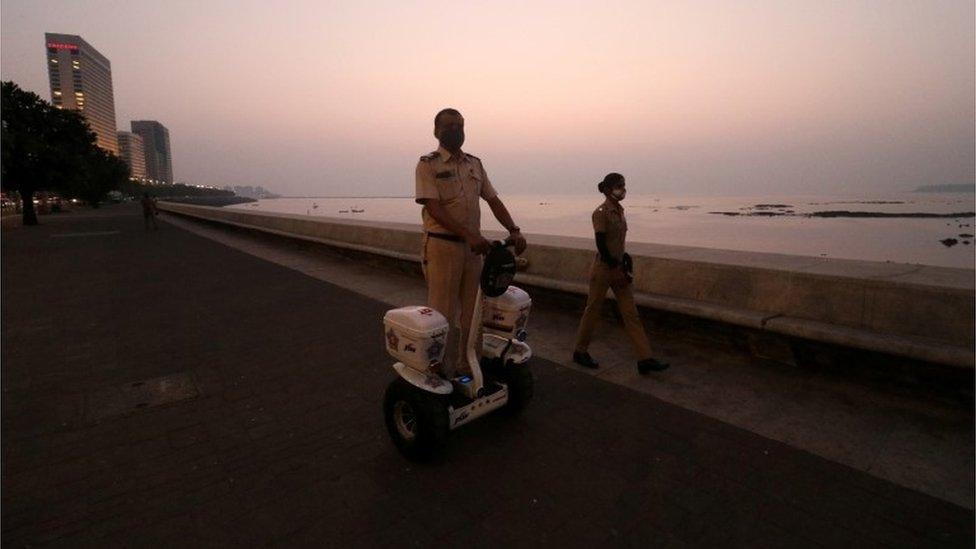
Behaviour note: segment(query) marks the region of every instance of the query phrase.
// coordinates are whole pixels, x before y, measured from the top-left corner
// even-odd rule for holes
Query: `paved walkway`
[[[655,353],[673,364],[665,374],[642,377],[636,373],[632,348],[618,322],[606,321],[599,324],[590,350],[602,365],[596,372],[573,364],[570,355],[584,298],[552,300],[552,296],[531,289],[535,303],[529,327],[534,355],[587,375],[594,376],[853,468],[910,489],[972,509],[976,469],[972,399],[949,390],[947,385],[900,381],[890,374],[902,365],[889,359],[882,363],[889,375],[868,375],[859,358],[851,357],[840,367],[794,366],[781,361],[791,358],[789,348],[780,341],[758,347],[744,335],[715,325],[702,326],[684,319],[644,313]],[[396,307],[426,302],[426,286],[420,274],[351,260],[323,246],[167,214],[167,222],[230,247]],[[971,372],[957,381],[972,391],[973,379]],[[772,355],[779,354],[780,362],[759,357]]]
[[[2,542],[10,548],[51,542],[63,546],[169,546],[265,544],[316,546],[534,545],[573,546],[973,546],[972,512],[647,396],[543,360],[534,361],[537,397],[520,419],[490,416],[456,432],[446,464],[419,467],[403,461],[387,440],[380,409],[381,393],[392,376],[381,340],[382,303],[234,250],[163,223],[159,232],[145,234],[136,208],[114,207],[102,211],[45,218],[43,226],[4,233],[2,251],[2,475]]]

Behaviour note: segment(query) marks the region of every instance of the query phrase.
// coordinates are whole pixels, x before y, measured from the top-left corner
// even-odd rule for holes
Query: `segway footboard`
[[[453,391],[453,387],[451,383],[432,373],[428,372],[421,372],[400,362],[393,364],[394,369],[400,377],[412,385],[422,390],[441,395],[450,395]]]

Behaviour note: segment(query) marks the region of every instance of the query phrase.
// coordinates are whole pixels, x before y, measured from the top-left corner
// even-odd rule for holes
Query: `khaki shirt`
[[[614,259],[621,260],[625,249],[625,243],[627,228],[627,224],[623,208],[618,201],[609,198],[593,212],[592,217],[594,232],[602,232],[606,234],[606,243],[608,251]]]
[[[464,153],[454,156],[442,147],[436,151],[421,157],[416,168],[416,200],[429,199],[440,200],[454,220],[474,231],[480,231],[480,199],[490,200],[498,195],[490,182],[481,162],[477,157]],[[449,230],[438,223],[429,213],[425,205],[422,212],[424,231],[451,235]]]

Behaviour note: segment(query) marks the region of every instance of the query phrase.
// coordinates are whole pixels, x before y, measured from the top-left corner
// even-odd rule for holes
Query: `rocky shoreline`
[[[234,195],[236,196],[206,196],[184,197],[169,197],[161,198],[159,200],[205,206],[220,207],[248,203],[257,202],[257,200],[252,198]]]
[[[806,213],[797,213],[791,210],[781,211],[762,209],[757,206],[755,211],[720,211],[708,212],[709,214],[731,216],[760,217],[795,216],[799,217],[842,218],[952,218],[956,219],[976,217],[976,212],[935,213],[931,212],[877,212],[838,210],[821,211]]]
[[[976,217],[976,212],[937,213],[927,212],[876,212],[854,211],[841,210],[839,211],[820,211],[807,214],[802,214],[808,217],[822,217],[826,218],[835,217],[864,218],[969,218]]]

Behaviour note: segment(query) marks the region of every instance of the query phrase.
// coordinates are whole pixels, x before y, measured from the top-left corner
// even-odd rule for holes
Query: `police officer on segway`
[[[416,202],[423,205],[422,216],[424,229],[422,263],[428,286],[428,306],[444,314],[451,326],[444,363],[447,377],[469,373],[464,350],[467,346],[467,340],[477,297],[483,256],[490,249],[490,242],[480,234],[480,198],[487,202],[494,216],[509,232],[517,254],[521,254],[526,246],[526,241],[490,182],[480,159],[461,150],[464,140],[464,119],[458,110],[447,108],[437,113],[434,120],[434,134],[440,144],[437,150],[421,157],[416,168]],[[481,342],[477,341],[474,348],[481,350]]]

